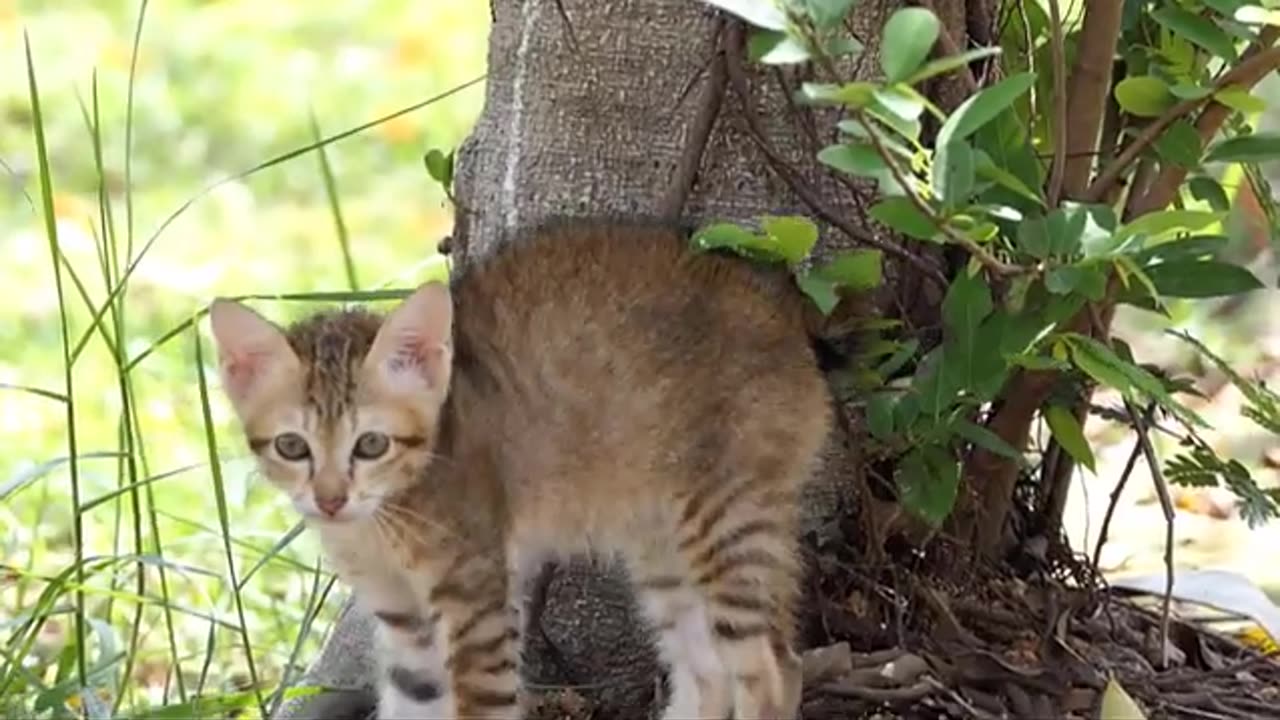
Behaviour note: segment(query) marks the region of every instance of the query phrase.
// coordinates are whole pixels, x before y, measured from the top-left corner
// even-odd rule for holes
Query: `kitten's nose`
[[[332,496],[327,496],[315,495],[315,504],[324,513],[331,517],[335,516],[347,503],[347,496],[343,494]]]

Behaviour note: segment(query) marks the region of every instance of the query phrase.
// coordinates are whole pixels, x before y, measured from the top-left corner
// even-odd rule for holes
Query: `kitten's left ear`
[[[254,391],[262,387],[262,383],[282,372],[286,372],[297,366],[298,360],[280,329],[252,310],[234,301],[219,299],[213,302],[209,311],[211,326],[216,342],[220,371],[225,391],[238,411],[243,411]]]
[[[452,355],[452,330],[453,318],[451,293],[445,283],[433,282],[421,286],[386,317],[374,341],[366,360],[366,366],[380,373],[383,379],[394,388],[421,389],[423,383],[431,392],[442,394],[449,384]]]

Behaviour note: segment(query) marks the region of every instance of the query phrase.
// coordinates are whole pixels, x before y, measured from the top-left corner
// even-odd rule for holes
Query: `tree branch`
[[[679,159],[666,193],[659,205],[659,216],[670,223],[680,219],[700,167],[708,139],[718,117],[726,86],[726,65],[723,41],[724,19],[719,17],[713,25],[711,35],[713,56],[708,66],[706,82],[689,129],[688,139]]]
[[[1053,66],[1054,98],[1054,156],[1049,184],[1048,201],[1051,208],[1058,206],[1062,193],[1065,178],[1067,145],[1067,118],[1068,98],[1066,92],[1066,64],[1061,13],[1058,0],[1048,0],[1050,14],[1051,32],[1050,40]]]
[[[1099,131],[1111,82],[1113,60],[1120,32],[1124,3],[1117,0],[1085,0],[1085,13],[1075,63],[1072,70],[1068,98],[1072,115],[1071,122],[1067,127],[1067,157],[1064,174],[1064,191],[1068,197],[1078,197],[1088,185],[1097,145]]]
[[[1231,112],[1230,108],[1212,101],[1210,95],[1203,98],[1193,98],[1179,102],[1146,126],[1098,176],[1083,194],[1083,199],[1089,202],[1096,202],[1103,198],[1114,183],[1120,179],[1144,150],[1152,145],[1171,124],[1207,103],[1213,103],[1201,116],[1196,125],[1204,144],[1211,139]],[[1221,76],[1214,84],[1214,92],[1233,85],[1243,85],[1249,89],[1280,64],[1280,48],[1269,48],[1264,51],[1246,55],[1239,65]],[[1261,36],[1272,35],[1271,44],[1275,43],[1275,36],[1280,33],[1280,28],[1269,27]],[[1170,200],[1158,205],[1152,205],[1145,199],[1139,205],[1144,208],[1164,207]],[[1157,180],[1152,189],[1160,186],[1162,182]],[[1174,185],[1175,189],[1182,183],[1180,178]],[[1182,178],[1187,173],[1183,169]]]
[[[1215,83],[1215,89],[1235,85],[1250,89],[1280,65],[1280,48],[1273,47],[1280,36],[1280,27],[1269,26],[1260,33],[1257,41],[1245,54],[1239,64]],[[1165,207],[1172,202],[1187,175],[1187,169],[1179,165],[1172,164],[1165,166],[1136,204],[1134,217]],[[1202,147],[1206,147],[1235,110],[1215,101],[1205,108],[1196,124]]]

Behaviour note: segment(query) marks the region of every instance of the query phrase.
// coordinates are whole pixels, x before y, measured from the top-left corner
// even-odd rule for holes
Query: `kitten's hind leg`
[[[664,720],[727,720],[732,706],[727,674],[713,646],[704,602],[689,582],[688,566],[682,562],[672,548],[656,548],[643,552],[633,553],[628,562],[642,612],[658,633],[659,660],[667,667],[670,681],[670,694],[663,716]]]
[[[798,716],[800,696],[800,666],[792,647],[794,632],[794,598],[798,589],[797,537],[795,533],[795,496],[789,486],[773,477],[710,478],[687,499],[682,519],[679,546],[692,569],[694,583],[706,605],[708,621],[718,654],[732,675],[734,720],[789,720]]]
[[[442,720],[453,717],[453,705],[438,630],[440,617],[396,610],[375,610],[384,658],[379,687],[378,720]]]

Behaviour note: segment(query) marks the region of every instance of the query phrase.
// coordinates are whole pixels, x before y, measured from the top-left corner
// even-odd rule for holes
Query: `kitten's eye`
[[[305,439],[297,433],[287,432],[274,437],[274,446],[277,453],[286,460],[297,461],[310,457],[310,449]]]
[[[357,439],[353,453],[356,458],[367,460],[377,459],[386,453],[390,446],[390,440],[386,434],[379,432],[366,432]]]

